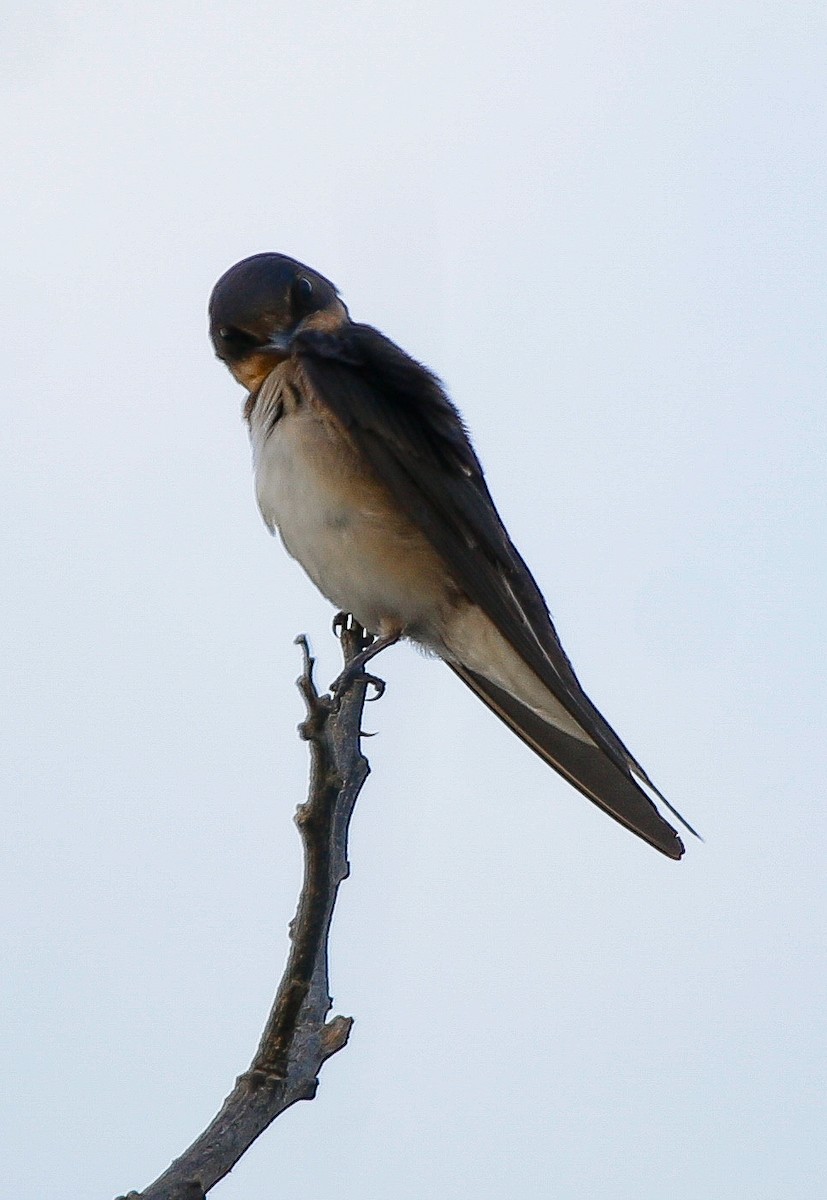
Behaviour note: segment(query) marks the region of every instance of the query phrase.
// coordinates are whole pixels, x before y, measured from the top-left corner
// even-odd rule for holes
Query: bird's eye
[[[307,276],[298,276],[292,286],[292,306],[295,315],[299,317],[312,311],[317,306],[316,295],[313,282]]]
[[[218,332],[220,338],[225,339],[229,336],[231,330],[227,327],[221,327]]]

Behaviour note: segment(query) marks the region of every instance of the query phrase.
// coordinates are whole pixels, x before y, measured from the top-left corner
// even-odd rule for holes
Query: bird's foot
[[[386,689],[384,681],[375,676],[364,673],[364,667],[369,661],[383,650],[397,642],[401,635],[396,632],[374,639],[369,633],[364,636],[370,639],[346,664],[344,669],[331,685],[331,691],[335,702],[340,702],[342,698],[357,680],[364,680],[374,687],[375,695],[369,698],[373,700],[378,699]],[[362,629],[357,624],[356,629]]]
[[[340,611],[333,617],[332,628],[333,632],[342,645],[345,658],[351,653],[364,651],[374,643],[374,635],[366,630],[350,612]]]
[[[366,698],[370,701],[379,699],[385,691],[386,685],[385,681],[378,677],[363,670],[364,663],[360,661],[361,655],[350,662],[330,686],[334,704],[337,706],[355,682],[364,682],[370,685],[375,689],[373,695]]]

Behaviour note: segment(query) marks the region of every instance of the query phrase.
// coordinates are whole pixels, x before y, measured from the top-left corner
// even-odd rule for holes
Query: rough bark
[[[349,1017],[326,1018],[332,1005],[328,972],[328,938],[339,885],[348,875],[347,845],[349,825],[356,800],[370,770],[360,748],[361,724],[367,689],[373,685],[381,695],[382,683],[364,672],[364,653],[370,641],[358,624],[341,617],[335,626],[342,644],[345,668],[331,695],[318,695],[313,679],[313,663],[305,636],[297,638],[303,654],[303,670],[298,682],[308,713],[299,730],[310,746],[311,765],[308,797],[295,814],[304,849],[304,880],[291,928],[288,961],[256,1052],[248,1069],[240,1075],[218,1114],[180,1157],[142,1192],[130,1192],[128,1200],[203,1200],[207,1192],[232,1169],[255,1139],[285,1110],[297,1101],[315,1097],[321,1065],[347,1043],[352,1023]]]

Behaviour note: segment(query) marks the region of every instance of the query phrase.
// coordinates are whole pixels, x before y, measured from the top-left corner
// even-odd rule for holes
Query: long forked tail
[[[684,852],[684,845],[675,830],[660,814],[654,804],[633,778],[612,761],[604,751],[589,741],[582,741],[560,730],[495,683],[453,661],[446,659],[447,664],[480,698],[487,706],[545,761],[582,793],[620,823],[670,858],[679,860]]]

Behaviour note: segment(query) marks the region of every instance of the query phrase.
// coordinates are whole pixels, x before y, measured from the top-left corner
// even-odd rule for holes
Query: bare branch
[[[347,1043],[353,1019],[340,1016],[325,1021],[331,1006],[328,971],[328,938],[339,885],[348,875],[347,842],[349,825],[356,800],[370,769],[360,749],[361,723],[367,688],[375,681],[354,660],[371,642],[359,625],[340,617],[334,627],[340,638],[345,662],[344,683],[331,696],[318,694],[313,679],[313,663],[305,636],[296,639],[302,650],[304,671],[297,682],[308,711],[299,733],[310,743],[311,765],[308,799],[295,814],[304,849],[304,880],[290,934],[291,944],[287,964],[259,1045],[248,1070],[239,1077],[217,1116],[189,1148],[148,1189],[120,1200],[203,1200],[207,1192],[232,1169],[255,1139],[290,1105],[315,1096],[321,1065]]]

